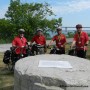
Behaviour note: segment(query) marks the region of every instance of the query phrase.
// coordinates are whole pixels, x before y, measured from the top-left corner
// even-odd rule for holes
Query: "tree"
[[[49,30],[55,30],[55,26],[54,26],[56,22],[62,23],[60,22],[62,21],[61,18],[57,19],[52,19],[50,20],[46,17],[51,16],[55,14],[51,11],[53,10],[50,10],[50,5],[47,3],[41,4],[43,3],[32,3],[28,4],[29,3],[22,4],[18,3],[20,2],[14,1],[13,1],[8,8],[8,10],[5,15],[6,17],[10,22],[13,26],[16,26],[12,28],[13,32],[16,33],[19,28],[24,28],[26,31],[26,36],[29,40],[31,38],[38,27],[43,29],[45,34],[47,34],[47,31]],[[46,29],[48,28],[48,30]]]
[[[4,42],[2,43],[6,42],[10,42],[12,39],[14,35],[12,29],[13,28],[15,27],[10,23],[10,21],[5,19],[5,18],[2,19],[0,19],[0,42]],[[12,36],[11,37],[11,35],[12,35]]]
[[[74,34],[73,32],[68,32],[68,37],[71,38],[75,35]]]

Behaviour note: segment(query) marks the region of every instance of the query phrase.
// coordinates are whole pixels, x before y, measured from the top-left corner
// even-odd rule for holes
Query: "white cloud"
[[[90,0],[71,0],[73,1],[68,0],[67,2],[57,2],[60,4],[53,6],[52,5],[52,9],[54,13],[59,14],[57,13],[63,14],[73,12],[79,12],[85,10],[90,9]]]

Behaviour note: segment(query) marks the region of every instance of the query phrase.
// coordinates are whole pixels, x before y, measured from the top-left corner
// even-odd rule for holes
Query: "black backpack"
[[[3,61],[5,64],[9,64],[10,62],[11,52],[12,51],[8,50],[6,51],[5,51],[3,59]]]

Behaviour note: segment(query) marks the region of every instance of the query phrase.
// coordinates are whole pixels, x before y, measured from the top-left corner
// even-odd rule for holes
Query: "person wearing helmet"
[[[35,42],[35,44],[39,46],[43,46],[45,48],[41,48],[43,49],[41,53],[39,54],[44,54],[46,51],[46,39],[44,35],[43,36],[43,32],[42,29],[37,29],[36,33],[33,37],[30,42],[30,46],[31,45]],[[36,47],[32,47],[32,50],[36,49],[34,48]],[[32,53],[34,53],[33,50]]]
[[[83,28],[81,24],[77,24],[76,27],[76,32],[74,36],[73,41],[71,45],[71,47],[72,49],[75,45],[76,49],[76,56],[83,58],[87,58],[86,57],[87,46],[89,42],[89,38],[87,33],[82,30],[82,28]]]
[[[15,51],[14,50],[15,54],[16,57],[20,56],[21,52],[25,57],[26,55],[26,48],[24,47],[27,47],[27,40],[24,36],[25,30],[23,29],[19,29],[18,32],[18,36],[15,37],[12,42],[12,46]]]
[[[66,38],[64,34],[62,34],[62,30],[59,26],[56,30],[57,31],[57,35],[54,36],[48,45],[49,47],[55,40],[56,44],[56,48],[60,49],[56,51],[56,54],[65,54],[65,50]]]

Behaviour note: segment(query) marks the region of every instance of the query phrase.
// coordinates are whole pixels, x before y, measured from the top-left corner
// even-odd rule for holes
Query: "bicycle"
[[[32,56],[32,53],[30,49],[30,48],[29,44],[27,47],[10,47],[10,50],[5,51],[3,59],[3,62],[8,66],[8,70],[13,71],[14,71],[14,67],[16,62],[20,59],[28,56]],[[17,49],[20,48],[20,54],[16,54],[16,51],[15,53],[16,49]],[[26,54],[23,54],[23,49],[26,49]]]
[[[44,50],[45,46],[40,44],[34,44],[32,47],[32,51],[33,55],[35,55],[44,54]]]
[[[51,49],[50,52],[50,54],[65,54],[65,49],[62,47],[59,48],[54,45]]]

